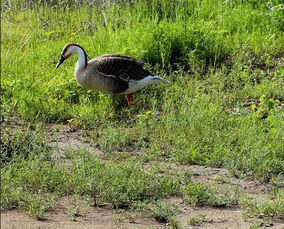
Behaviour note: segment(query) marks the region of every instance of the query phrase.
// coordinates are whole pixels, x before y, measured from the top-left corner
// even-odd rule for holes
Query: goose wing
[[[94,66],[98,72],[108,75],[114,76],[115,78],[119,78],[123,80],[128,82],[131,80],[140,80],[148,76],[153,74],[143,68],[143,62],[139,61],[138,61],[127,56],[120,55],[114,54],[108,54],[101,56],[94,59]]]

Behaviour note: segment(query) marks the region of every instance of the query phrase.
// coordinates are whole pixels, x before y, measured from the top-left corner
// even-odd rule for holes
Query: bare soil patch
[[[56,150],[63,151],[70,150],[68,149],[77,150],[83,148],[87,150],[92,152],[97,151],[98,153],[98,150],[91,146],[91,143],[87,141],[85,137],[87,133],[85,130],[81,130],[76,128],[71,128],[71,127],[67,125],[57,124],[48,124],[47,126],[46,124],[47,141],[50,146]]]
[[[147,228],[151,227],[158,228],[164,228],[164,226],[150,219],[137,219],[133,220],[128,219],[125,214],[119,213],[114,210],[109,210],[98,208],[93,208],[88,214],[84,216],[76,217],[76,220],[74,221],[69,218],[67,213],[62,210],[58,210],[54,211],[48,215],[48,219],[43,221],[39,221],[34,219],[19,211],[10,211],[2,213],[1,228],[4,229],[56,229],[60,228],[65,229],[100,229],[100,228],[104,229],[109,228],[109,229],[116,228]]]
[[[1,228],[6,229],[55,229],[60,228],[64,229],[119,228],[170,228],[170,224],[157,222],[153,219],[146,216],[146,214],[125,209],[123,210],[116,210],[107,205],[102,207],[94,207],[81,202],[80,207],[80,215],[72,220],[68,214],[68,209],[70,204],[67,197],[59,202],[57,208],[47,213],[47,220],[41,221],[36,220],[26,215],[23,211],[15,210],[5,211],[1,213]],[[242,229],[249,228],[254,223],[262,223],[262,228],[284,229],[284,220],[264,219],[246,219],[242,214],[241,207],[229,208],[191,207],[185,203],[181,197],[174,197],[167,200],[177,206],[178,210],[175,219],[179,222],[180,228],[229,229]],[[267,197],[272,189],[271,185],[262,183],[258,181],[245,178],[243,179],[232,176],[230,172],[223,168],[214,168],[196,165],[181,165],[173,163],[163,163],[167,168],[178,169],[185,169],[189,171],[194,182],[198,182],[216,185],[219,189],[231,188],[229,189],[238,188],[240,192],[250,194],[261,199]],[[56,150],[63,151],[70,149],[75,150],[82,148],[101,155],[102,153],[86,140],[86,132],[79,129],[73,129],[66,125],[46,125],[47,143]],[[189,222],[189,218],[197,218],[203,215],[203,220],[192,226]]]

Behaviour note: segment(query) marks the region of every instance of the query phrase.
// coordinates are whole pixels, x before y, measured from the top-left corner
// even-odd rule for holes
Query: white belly
[[[161,81],[165,80],[158,76],[148,76],[141,80],[130,80],[129,83],[129,88],[123,93],[126,94],[127,94],[135,92],[147,86],[160,81]]]

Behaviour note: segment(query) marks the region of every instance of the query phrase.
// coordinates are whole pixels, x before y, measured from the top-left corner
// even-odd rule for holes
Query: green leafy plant
[[[262,95],[259,99],[259,103],[257,105],[255,104],[251,105],[251,109],[256,112],[257,116],[257,118],[262,119],[267,117],[269,111],[273,109],[277,106],[280,105],[280,101],[276,99],[269,98],[268,99],[266,95]]]
[[[222,207],[226,207],[233,206],[237,204],[239,199],[239,196],[237,191],[234,192],[236,193],[231,193],[227,191],[220,193],[212,187],[206,186],[200,183],[194,184],[196,183],[188,183],[184,188],[183,195],[185,202],[193,206],[203,206]]]
[[[205,222],[205,220],[206,214],[200,214],[195,217],[192,217],[188,218],[187,222],[189,222],[187,223],[194,226],[198,226],[202,224],[201,223]]]
[[[47,198],[49,197],[47,196],[36,194],[29,195],[29,193],[25,198],[25,212],[29,215],[39,220],[43,220],[46,219],[46,211],[50,208],[52,204],[52,200]]]
[[[78,201],[79,197],[75,195],[70,198],[70,205],[68,209],[68,212],[67,213],[69,217],[72,221],[76,221],[76,217],[81,216],[80,209],[79,204],[78,206]]]
[[[257,200],[256,198],[252,198],[246,197],[242,199],[242,208],[243,206],[245,216],[249,217],[258,216],[258,217],[262,216],[269,217],[280,218],[284,216],[284,194],[283,190],[279,189],[276,189],[273,194],[269,198],[264,201]]]

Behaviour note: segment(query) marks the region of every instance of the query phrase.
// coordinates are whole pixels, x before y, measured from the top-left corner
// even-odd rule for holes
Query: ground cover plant
[[[248,216],[253,217],[263,214],[283,218],[283,186],[278,181],[284,177],[284,37],[283,2],[279,0],[263,1],[164,0],[144,1],[109,1],[102,3],[98,1],[41,1],[8,0],[1,2],[1,81],[2,85],[1,172],[1,208],[6,209],[23,209],[28,215],[45,220],[47,212],[55,208],[57,201],[66,196],[92,200],[93,205],[100,206],[106,203],[117,209],[123,208],[152,213],[148,216],[176,224],[173,207],[164,200],[171,197],[182,197],[188,206],[234,207],[242,206]],[[158,75],[171,81],[169,85],[154,85],[135,93],[134,105],[129,108],[119,96],[113,106],[108,95],[79,86],[72,75],[77,57],[70,58],[59,70],[55,68],[61,50],[67,42],[77,43],[85,48],[89,59],[105,53],[116,53],[131,56],[146,62],[146,67]],[[209,184],[196,183],[184,172],[168,169],[162,172],[159,163],[169,163],[179,166],[197,165],[228,169],[233,176],[240,178],[244,177],[275,186],[278,191],[262,203],[224,190],[215,189]],[[58,124],[68,126],[72,129],[85,131],[84,139],[97,152],[87,149],[61,150],[49,144],[50,133],[45,126]],[[75,205],[69,212],[74,220],[78,210]],[[189,224],[196,224],[193,216]]]

